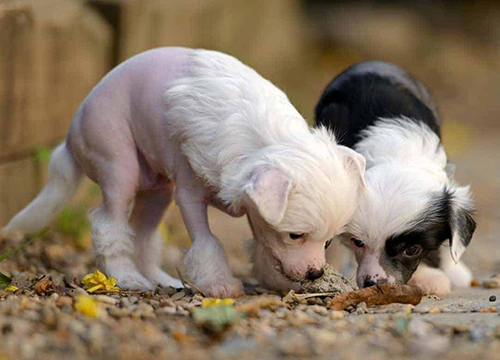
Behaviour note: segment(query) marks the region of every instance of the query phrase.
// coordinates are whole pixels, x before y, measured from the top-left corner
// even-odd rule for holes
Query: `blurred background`
[[[478,230],[465,258],[479,277],[500,271],[500,212],[496,205],[500,190],[500,168],[495,166],[500,155],[500,124],[497,119],[500,114],[500,3],[493,1],[416,0],[410,1],[244,0],[121,0],[86,1],[80,0],[0,0],[0,225],[5,225],[10,217],[28,203],[45,184],[47,163],[51,148],[63,140],[75,111],[86,95],[105,73],[122,61],[142,51],[159,46],[183,46],[219,50],[238,57],[287,92],[292,102],[311,124],[314,107],[325,86],[334,76],[355,62],[372,59],[391,61],[407,69],[429,86],[435,95],[444,121],[443,138],[449,157],[457,166],[457,180],[462,184],[471,184],[478,202]],[[81,190],[76,200],[62,212],[55,225],[57,240],[74,243],[77,251],[90,249],[90,235],[86,215],[88,208],[99,202],[99,187],[89,183]],[[241,277],[249,274],[249,262],[241,240],[252,237],[244,219],[231,219],[212,209],[210,217],[214,232],[220,237],[228,251],[233,270]],[[171,270],[178,263],[183,249],[189,248],[189,241],[177,209],[174,205],[169,210],[162,231],[168,245],[164,260]],[[46,256],[65,257],[52,249]]]

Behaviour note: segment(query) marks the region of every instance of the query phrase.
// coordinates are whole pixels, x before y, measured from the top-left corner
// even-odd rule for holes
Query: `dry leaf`
[[[229,327],[238,320],[240,316],[235,310],[234,306],[224,305],[216,305],[205,308],[199,308],[195,310],[193,314],[195,323],[206,331],[212,334],[216,334],[220,333]]]
[[[47,294],[51,294],[55,291],[54,286],[51,280],[45,279],[41,279],[35,286],[35,293],[39,295]]]
[[[393,303],[399,303],[416,305],[420,302],[423,295],[422,291],[417,287],[407,285],[387,284],[382,284],[342,294],[333,298],[330,303],[329,308],[336,310],[343,310],[350,306],[355,306],[364,301],[368,306],[377,305],[383,305]]]
[[[117,279],[112,276],[108,278],[103,273],[97,270],[95,272],[87,275],[83,278],[82,283],[86,288],[87,292],[92,293],[99,291],[100,292],[119,292],[120,290],[116,285]]]
[[[97,317],[100,313],[100,310],[98,306],[98,302],[90,296],[82,295],[76,298],[74,307],[76,311],[85,315],[93,318]]]
[[[15,291],[19,290],[19,288],[15,286],[12,285],[8,286],[6,289],[5,287],[5,291],[10,292],[17,292]]]

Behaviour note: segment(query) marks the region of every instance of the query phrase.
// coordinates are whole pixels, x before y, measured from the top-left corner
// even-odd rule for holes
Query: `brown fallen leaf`
[[[423,293],[419,288],[407,285],[387,284],[383,284],[348,292],[335,297],[331,301],[329,307],[334,310],[343,310],[350,306],[355,306],[364,301],[368,306],[377,305],[383,305],[393,303],[399,303],[417,305],[422,300]]]
[[[51,294],[55,292],[54,284],[53,284],[51,280],[45,279],[41,279],[43,280],[38,281],[36,285],[35,286],[35,293],[38,295]]]

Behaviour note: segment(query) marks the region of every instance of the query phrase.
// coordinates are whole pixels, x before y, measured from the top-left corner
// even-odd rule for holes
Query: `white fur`
[[[429,295],[433,294],[438,295],[443,295],[449,293],[451,290],[451,283],[449,278],[443,270],[436,268],[432,268],[422,263],[417,269],[407,284],[419,287],[425,294]]]
[[[425,124],[417,124],[409,120],[401,119],[383,119],[364,132],[364,138],[356,146],[356,150],[366,158],[367,164],[367,171],[365,175],[367,186],[359,207],[349,227],[350,232],[356,237],[362,239],[371,247],[381,247],[387,237],[402,233],[410,227],[417,215],[423,211],[428,204],[432,191],[438,191],[450,183],[445,172],[446,160],[446,155],[436,134],[429,129]]]

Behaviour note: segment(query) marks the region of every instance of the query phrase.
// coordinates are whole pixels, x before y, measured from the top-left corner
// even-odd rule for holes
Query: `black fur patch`
[[[440,263],[439,249],[443,243],[451,237],[451,232],[450,221],[452,214],[452,193],[446,189],[433,197],[424,211],[412,224],[410,229],[401,234],[393,236],[387,239],[385,243],[385,251],[393,266],[402,272],[405,282],[409,279],[421,261],[432,267],[439,267]],[[411,258],[404,256],[404,250],[413,245],[419,245],[423,248],[423,252],[418,256]]]
[[[436,134],[440,137],[440,126],[432,111],[424,104],[409,90],[402,85],[390,78],[373,73],[364,73],[366,74],[353,75],[339,84],[336,83],[337,77],[326,88],[315,110],[316,120],[316,126],[324,125],[335,133],[339,143],[352,148],[361,139],[360,132],[373,125],[380,118],[391,118],[405,116],[413,121],[426,123]]]

